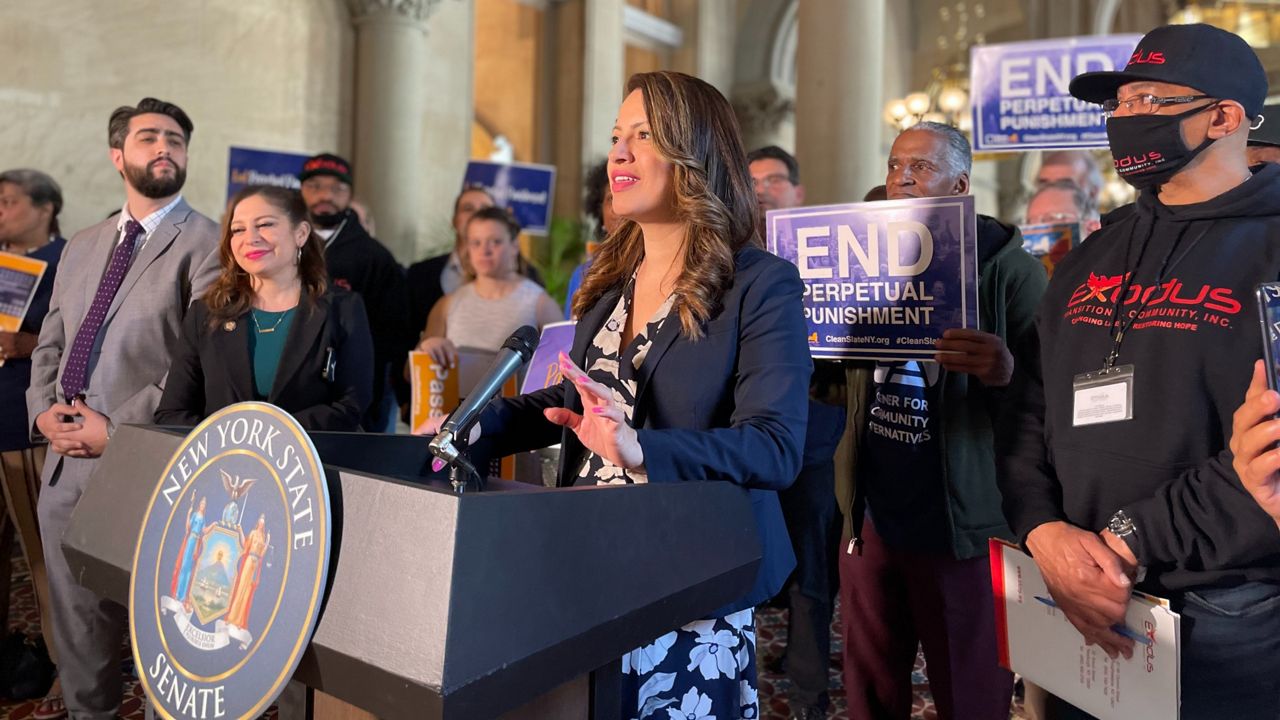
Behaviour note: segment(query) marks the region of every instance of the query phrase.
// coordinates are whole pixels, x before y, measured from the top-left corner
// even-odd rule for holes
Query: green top
[[[264,400],[270,395],[279,363],[286,343],[295,308],[279,312],[271,312],[255,309],[250,310],[252,315],[249,336],[249,349],[252,361],[255,399]]]

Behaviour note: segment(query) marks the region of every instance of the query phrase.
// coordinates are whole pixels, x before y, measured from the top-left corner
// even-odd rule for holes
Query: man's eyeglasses
[[[1107,99],[1101,103],[1102,109],[1107,117],[1112,117],[1122,106],[1128,115],[1150,115],[1156,113],[1161,106],[1185,104],[1212,97],[1205,95],[1192,95],[1161,97],[1149,94],[1139,94],[1122,100],[1118,99]]]
[[[753,178],[753,186],[762,187],[767,190],[782,186],[783,183],[792,184],[788,175],[784,174],[771,174],[766,176],[758,178]]]

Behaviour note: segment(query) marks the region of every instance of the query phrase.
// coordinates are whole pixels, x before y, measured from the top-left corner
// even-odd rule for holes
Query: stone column
[[[768,145],[776,145],[791,152],[795,151],[795,129],[796,51],[798,36],[797,8],[798,0],[751,0],[742,11],[741,20],[736,26],[732,64],[733,78],[731,100],[740,123],[744,144],[748,151]]]
[[[885,181],[884,159],[880,150],[883,78],[880,68],[885,56],[885,0],[861,0],[835,3],[798,2],[797,88],[795,116],[796,128],[796,153],[806,191],[806,203],[813,204],[859,201],[868,189]]]
[[[414,200],[420,224],[415,261],[452,250],[455,237],[452,222],[453,202],[462,185],[467,163],[472,158],[472,134],[476,116],[474,97],[475,40],[475,2],[471,0],[448,0],[439,3],[431,14],[427,66],[424,80],[413,88],[425,98],[425,114],[418,126],[421,142],[420,154],[414,156],[423,176],[421,194]]]
[[[423,85],[427,61],[427,19],[439,0],[347,0],[357,32],[356,55],[353,169],[357,196],[367,203],[376,220],[379,239],[403,262],[414,258],[419,231],[424,169],[421,164],[422,128],[426,99]]]
[[[582,162],[584,166],[604,157],[610,149],[609,140],[623,96],[625,77],[625,39],[623,13],[624,0],[588,0],[585,4],[583,65],[583,83]]]
[[[697,8],[696,57],[696,72],[699,77],[714,86],[727,97],[731,90],[734,78],[734,55],[737,19],[736,14],[737,9],[735,0],[699,0]]]

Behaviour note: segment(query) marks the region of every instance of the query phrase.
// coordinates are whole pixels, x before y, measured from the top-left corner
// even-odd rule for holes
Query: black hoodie
[[[1058,264],[1037,314],[1040,361],[1018,367],[999,450],[999,476],[1006,516],[1021,541],[1039,524],[1060,519],[1093,531],[1103,529],[1115,511],[1124,509],[1136,526],[1139,562],[1149,570],[1142,589],[1158,593],[1260,580],[1280,581],[1280,531],[1243,488],[1231,465],[1229,443],[1233,413],[1241,403],[1262,348],[1254,290],[1258,282],[1280,280],[1280,165],[1267,165],[1243,184],[1209,201],[1185,206],[1163,206],[1153,193],[1144,193],[1133,207],[1111,214],[1106,225]],[[1121,315],[1123,319],[1140,310],[1124,337],[1116,365],[1135,365],[1132,420],[1073,427],[1073,377],[1100,369],[1113,346],[1111,327],[1114,308],[1127,272],[1132,272]]]
[[[367,314],[373,342],[374,360],[373,399],[361,423],[366,430],[382,432],[381,404],[387,384],[384,378],[397,376],[414,343],[415,336],[408,319],[408,296],[404,270],[381,243],[369,235],[349,208],[337,233],[329,240],[325,253],[327,270],[333,284],[361,295]]]

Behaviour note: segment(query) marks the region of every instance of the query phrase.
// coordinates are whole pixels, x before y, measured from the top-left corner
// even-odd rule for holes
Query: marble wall
[[[0,31],[0,168],[31,167],[45,171],[61,183],[66,201],[61,223],[67,234],[98,221],[123,202],[122,182],[109,161],[106,134],[107,119],[114,108],[152,95],[179,104],[194,121],[185,196],[199,211],[217,219],[225,202],[229,145],[304,152],[350,151],[353,128],[352,79],[354,32],[346,4],[340,0],[258,0],[232,3],[197,0],[147,0],[135,2],[88,2],[84,0],[5,0]]]

